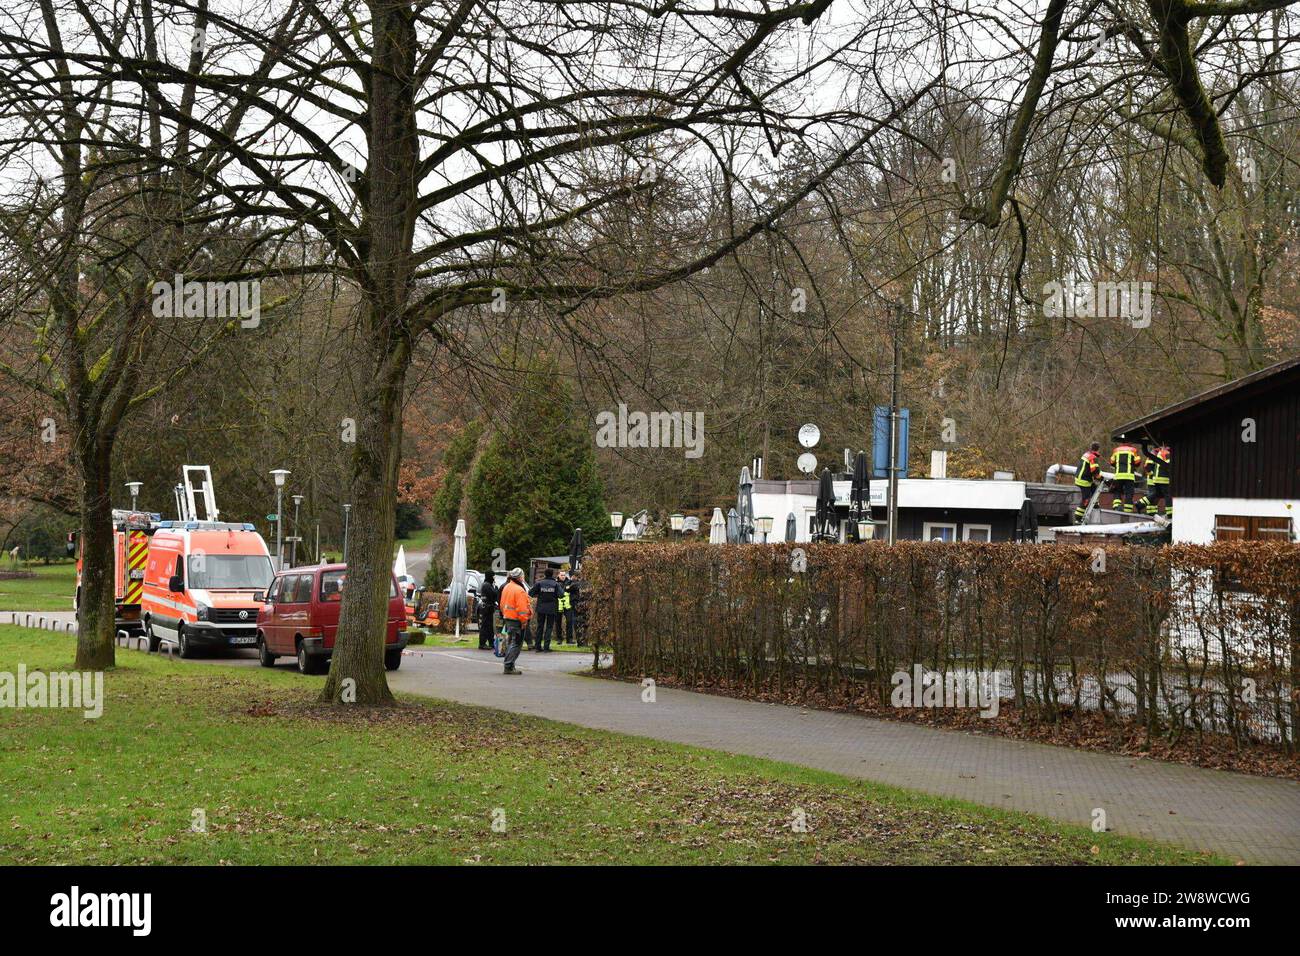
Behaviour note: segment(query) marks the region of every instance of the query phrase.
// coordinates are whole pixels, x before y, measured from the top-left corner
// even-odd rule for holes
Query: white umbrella
[[[392,573],[400,580],[408,575],[406,558],[404,550],[404,546],[399,546],[399,550],[393,566]]]
[[[621,535],[622,539],[626,541],[633,541],[638,539],[638,528],[632,518],[628,518],[625,523]]]
[[[468,608],[467,593],[467,566],[466,527],[463,519],[458,519],[454,534],[454,543],[452,561],[452,578],[446,613],[456,621],[455,631],[456,641],[460,640],[460,628],[461,618],[466,616]]]
[[[710,531],[709,544],[721,544],[726,543],[727,538],[726,531],[726,522],[720,507],[715,507],[713,513],[710,523]]]

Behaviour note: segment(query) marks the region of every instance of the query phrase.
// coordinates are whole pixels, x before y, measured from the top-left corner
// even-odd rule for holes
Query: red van
[[[257,616],[257,641],[261,666],[272,667],[279,656],[296,656],[300,672],[307,674],[324,673],[334,645],[347,569],[346,564],[329,564],[288,569],[277,573],[265,596],[265,600]],[[406,622],[405,607],[394,578],[390,586],[384,666],[389,670],[397,670],[410,635],[403,629]]]

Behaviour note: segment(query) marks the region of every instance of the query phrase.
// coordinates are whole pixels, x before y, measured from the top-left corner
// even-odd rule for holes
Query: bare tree
[[[1265,38],[1231,34],[1233,20],[1256,19],[1294,5],[1297,0],[1228,0],[1224,2],[1190,2],[1186,0],[1146,0],[1141,4],[1116,0],[1091,0],[1082,4],[1071,21],[1069,0],[1050,0],[1035,24],[1036,38],[1030,69],[1007,133],[1001,160],[988,180],[982,197],[963,208],[962,218],[993,228],[998,225],[1023,165],[1032,130],[1050,113],[1077,108],[1070,94],[1045,102],[1051,78],[1066,88],[1082,74],[1103,75],[1115,95],[1107,96],[1088,84],[1083,95],[1106,103],[1117,119],[1141,126],[1195,157],[1209,183],[1220,190],[1228,182],[1230,158],[1220,113],[1249,85],[1270,75],[1281,63],[1282,47],[1276,46],[1254,64],[1224,63],[1219,55]],[[1242,66],[1220,90],[1206,91],[1201,58],[1213,58],[1215,72]],[[1107,42],[1126,44],[1132,56],[1110,57],[1110,73],[1103,72]],[[1074,53],[1061,59],[1062,45]]]
[[[407,372],[417,343],[426,335],[467,359],[457,329],[490,329],[503,313],[532,302],[557,304],[548,314],[565,329],[567,310],[579,303],[657,288],[704,270],[768,229],[934,84],[934,80],[898,82],[886,71],[908,54],[906,40],[866,43],[862,25],[817,28],[831,1],[696,6],[679,2],[535,2],[294,0],[278,10],[199,11],[220,54],[187,69],[143,51],[122,50],[103,66],[151,88],[166,119],[184,116],[177,90],[193,85],[200,101],[237,88],[258,142],[217,127],[193,125],[229,162],[204,184],[232,209],[320,237],[332,255],[303,269],[334,270],[349,280],[360,299],[346,373],[358,387],[350,492],[355,523],[349,545],[350,572],[325,700],[382,703],[391,700],[381,665]],[[685,216],[652,247],[630,217],[645,214],[669,186],[704,210],[725,209],[723,216]],[[800,181],[776,193],[758,188],[751,169],[759,152],[789,156],[796,151],[813,159]],[[273,50],[283,61],[262,89],[249,89],[248,72]],[[176,23],[192,15],[188,4],[159,0]]]
[[[218,168],[222,155],[194,144],[192,130],[215,123],[238,130],[246,108],[229,92],[200,108],[193,80],[178,85],[176,109],[165,113],[148,77],[127,82],[102,66],[121,49],[155,50],[160,24],[148,2],[86,4],[43,1],[4,13],[0,37],[0,120],[7,193],[0,214],[9,314],[0,339],[0,370],[10,385],[46,404],[51,429],[65,428],[76,473],[83,557],[76,667],[95,670],[114,664],[114,552],[111,516],[113,455],[121,427],[131,411],[185,377],[219,339],[248,322],[238,315],[213,323],[202,308],[187,318],[161,307],[156,283],[185,272],[242,271],[261,243],[241,237],[235,209],[213,213],[199,184]],[[203,59],[203,43],[193,43],[187,68],[192,72]],[[269,71],[275,53],[268,53],[259,69]]]

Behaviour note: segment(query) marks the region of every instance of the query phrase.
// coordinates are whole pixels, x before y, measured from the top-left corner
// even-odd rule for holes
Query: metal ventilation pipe
[[[1077,472],[1077,466],[1059,463],[1050,465],[1045,474],[1044,483],[1054,483],[1057,473],[1063,473],[1069,475],[1075,475]]]

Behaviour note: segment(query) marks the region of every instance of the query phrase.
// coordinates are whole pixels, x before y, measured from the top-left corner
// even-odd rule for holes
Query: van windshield
[[[270,557],[263,555],[223,555],[205,554],[190,556],[189,561],[189,574],[188,587],[198,589],[246,589],[265,590],[274,578]]]

